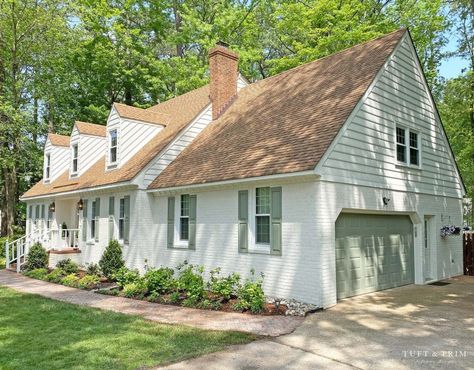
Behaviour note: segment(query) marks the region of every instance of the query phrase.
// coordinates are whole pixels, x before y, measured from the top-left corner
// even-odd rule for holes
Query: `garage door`
[[[337,297],[342,298],[414,283],[413,230],[412,222],[408,216],[378,215],[352,214],[342,213],[336,221],[336,262],[337,284]]]

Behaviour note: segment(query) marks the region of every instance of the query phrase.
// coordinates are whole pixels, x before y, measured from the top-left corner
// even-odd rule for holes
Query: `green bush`
[[[86,271],[87,275],[91,275],[100,276],[100,269],[97,263],[92,263],[88,265]]]
[[[30,249],[27,255],[26,259],[25,270],[29,271],[41,268],[47,268],[48,262],[49,257],[47,252],[40,243],[35,243]]]
[[[173,292],[170,296],[170,302],[174,303],[176,303],[174,304],[179,303],[180,299],[180,295],[179,292]]]
[[[64,277],[67,275],[63,270],[59,269],[56,269],[52,271],[46,276],[46,280],[50,282],[52,282],[59,283],[62,279]]]
[[[79,278],[73,273],[71,274],[69,274],[60,280],[60,283],[63,285],[73,287],[78,287]]]
[[[79,266],[69,258],[60,261],[56,264],[56,268],[62,269],[66,274],[76,274],[79,270]]]
[[[235,309],[240,310],[249,310],[252,312],[257,313],[262,311],[264,307],[265,301],[264,293],[262,288],[263,282],[263,273],[260,278],[256,280],[254,278],[255,271],[251,270],[252,278],[246,280],[244,284],[240,287],[237,293],[237,302],[234,306]]]
[[[174,270],[170,268],[163,267],[158,269],[152,269],[147,272],[144,277],[147,288],[149,292],[156,292],[160,294],[170,293],[175,287],[176,283],[174,277]]]
[[[235,296],[237,292],[240,287],[240,277],[238,274],[234,273],[226,277],[220,277],[220,268],[217,268],[211,271],[211,276],[210,281],[208,285],[211,293],[224,299],[229,300],[233,296]]]
[[[29,271],[25,272],[25,275],[31,278],[42,280],[46,280],[45,279],[48,274],[48,270],[45,268],[38,268],[40,269],[36,269]]]
[[[90,275],[88,274],[83,277],[79,279],[78,283],[78,287],[84,289],[91,289],[95,287],[96,287],[99,282],[99,277],[96,275]]]
[[[99,262],[99,265],[102,272],[108,279],[113,279],[114,274],[116,274],[119,269],[125,266],[125,262],[122,257],[122,249],[120,245],[117,240],[110,241],[103,254]]]
[[[186,295],[186,299],[195,304],[203,298],[205,290],[205,285],[203,276],[202,276],[204,269],[202,266],[189,265],[186,260],[185,262],[177,267],[179,274],[177,281],[177,289],[184,292]]]
[[[123,296],[129,298],[143,298],[147,291],[146,287],[143,281],[139,281],[137,282],[128,284],[124,286],[122,293]]]
[[[152,302],[158,302],[160,297],[159,293],[158,293],[155,291],[154,291],[147,297],[147,301]]]
[[[139,272],[135,269],[131,270],[125,267],[121,267],[113,276],[113,280],[116,281],[117,285],[123,288],[124,286],[129,284],[136,283],[141,279]]]

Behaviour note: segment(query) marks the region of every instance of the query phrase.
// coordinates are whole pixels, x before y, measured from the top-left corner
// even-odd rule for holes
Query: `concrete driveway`
[[[232,347],[225,351],[166,367],[172,369],[301,369],[316,368],[320,369],[379,368],[408,369],[413,368],[474,369],[474,278],[465,276],[446,280],[450,284],[443,286],[428,285],[424,286],[411,285],[343,300],[334,307],[325,311],[311,315],[305,321],[294,333],[269,340],[262,340],[243,346]]]

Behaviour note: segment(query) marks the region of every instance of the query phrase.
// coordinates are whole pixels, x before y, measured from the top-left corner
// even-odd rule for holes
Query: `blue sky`
[[[445,60],[441,63],[440,70],[440,75],[446,78],[452,78],[457,76],[461,74],[463,69],[468,67],[468,61],[465,59],[457,57],[452,57]],[[448,43],[445,48],[445,52],[455,51],[457,46],[455,37],[451,37]]]

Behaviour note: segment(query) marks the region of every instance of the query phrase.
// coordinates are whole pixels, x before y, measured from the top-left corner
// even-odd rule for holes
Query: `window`
[[[76,144],[72,146],[72,173],[77,173],[78,169],[78,145]]]
[[[51,158],[49,153],[47,153],[45,159],[45,179],[49,179],[50,177],[50,170]]]
[[[270,211],[271,197],[270,189],[268,186],[264,188],[256,188],[256,217],[255,221],[256,223],[256,244],[270,244],[270,219],[271,209]]]
[[[48,208],[48,212],[47,225],[47,229],[49,230],[51,229],[51,225],[53,216],[53,212],[51,210],[49,206]]]
[[[180,211],[180,225],[179,230],[180,240],[186,241],[189,240],[189,225],[190,203],[190,199],[189,194],[183,194],[182,196],[181,194]]]
[[[124,225],[125,205],[125,199],[123,198],[122,197],[119,201],[119,239],[122,240],[124,239]]]
[[[396,127],[396,151],[397,161],[402,163],[407,164],[414,166],[420,166],[420,145],[419,134],[411,130],[400,127]]]
[[[117,160],[117,130],[113,130],[109,132],[110,138],[110,145],[109,160],[111,164],[115,163]]]
[[[95,239],[96,238],[96,234],[98,218],[97,202],[95,199],[91,204],[92,217],[91,218],[91,238]]]

